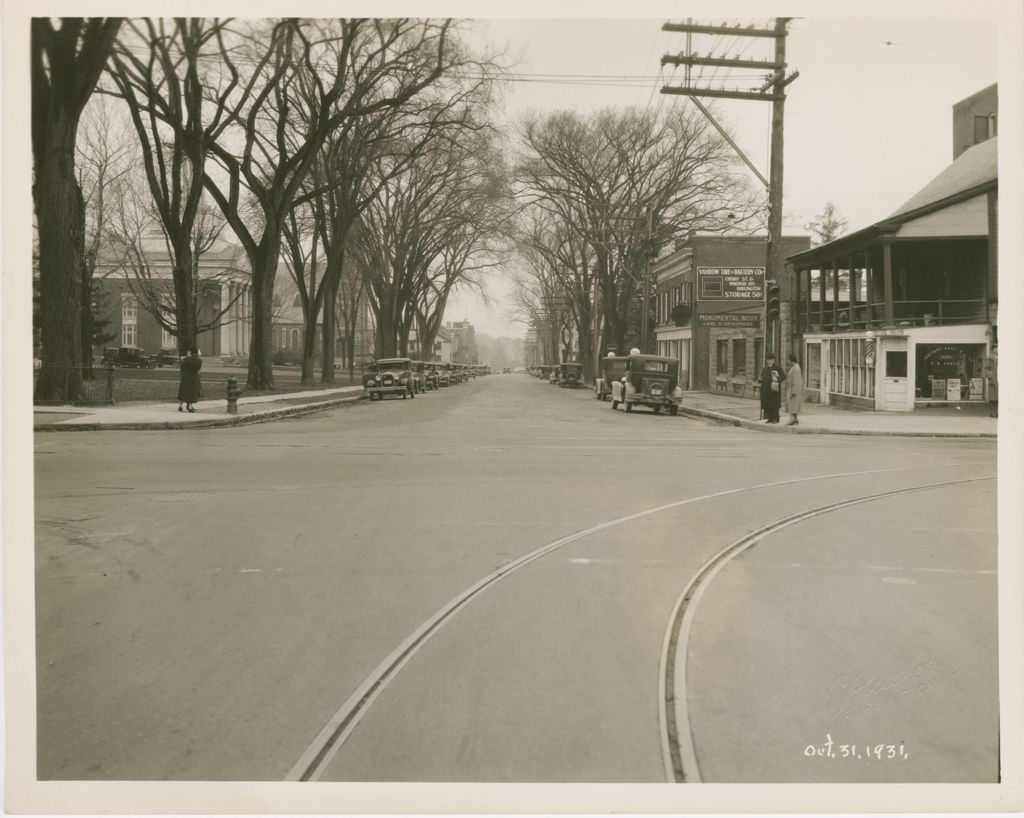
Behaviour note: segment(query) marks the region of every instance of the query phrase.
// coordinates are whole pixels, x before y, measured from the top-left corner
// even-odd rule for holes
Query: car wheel
[[[658,405],[654,407],[654,413],[656,414],[660,414],[662,406]]]

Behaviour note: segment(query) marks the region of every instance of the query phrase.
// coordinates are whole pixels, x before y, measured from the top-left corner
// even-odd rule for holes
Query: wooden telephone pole
[[[766,187],[769,199],[768,232],[765,279],[781,284],[784,267],[782,248],[783,170],[785,87],[799,76],[799,71],[786,76],[785,48],[789,18],[776,18],[774,29],[768,29],[674,23],[663,24],[662,31],[687,33],[687,49],[685,54],[663,56],[662,65],[685,65],[687,85],[681,86],[664,86],[660,93],[689,96]],[[772,103],[772,117],[769,177],[767,181],[697,97],[705,97],[768,101]],[[760,60],[706,56],[702,57],[693,53],[690,43],[693,34],[700,34],[769,39],[774,40],[774,54],[771,60]],[[730,68],[765,69],[773,72],[760,88],[747,91],[691,86],[690,68],[697,65]],[[766,315],[765,335],[767,348],[780,351],[779,322],[769,328]]]

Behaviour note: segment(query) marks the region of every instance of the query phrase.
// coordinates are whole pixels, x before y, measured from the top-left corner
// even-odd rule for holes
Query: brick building
[[[659,259],[651,269],[656,282],[656,321],[655,332],[658,354],[679,359],[681,385],[687,389],[725,392],[752,397],[766,352],[764,338],[766,240],[764,236],[730,236],[691,234],[685,241],[678,243],[674,252]],[[792,312],[789,302],[789,274],[777,282],[781,292],[782,349],[775,351],[784,356],[788,353]],[[783,254],[787,255],[810,247],[810,238],[805,236],[783,237]]]

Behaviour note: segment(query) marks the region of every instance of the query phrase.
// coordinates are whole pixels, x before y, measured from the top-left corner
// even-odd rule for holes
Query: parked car
[[[180,364],[181,357],[175,349],[162,349],[153,356],[156,366],[161,367],[166,365],[177,366]]]
[[[561,363],[559,369],[559,378],[558,383],[561,388],[566,388],[568,387],[575,388],[582,384],[582,364],[574,362]]]
[[[678,385],[678,375],[679,361],[673,358],[652,355],[632,354],[627,360],[626,380],[621,398],[627,412],[631,412],[635,405],[651,406],[655,413],[659,413],[666,406],[671,414],[676,416],[682,397],[682,392]],[[613,393],[612,408],[617,408],[617,400]]]
[[[120,347],[118,348],[105,348],[103,354],[102,361],[118,368],[155,368],[157,364],[153,356],[147,355],[142,349],[134,347]]]
[[[426,374],[427,364],[421,361],[411,361],[411,370],[414,387],[414,391],[421,393],[425,393],[427,387],[426,380]]]
[[[612,392],[612,384],[616,381],[621,381],[626,371],[627,357],[610,355],[601,360],[601,368],[595,381],[595,390],[597,399],[603,401],[608,399]]]
[[[370,401],[379,400],[388,395],[400,395],[404,398],[409,397],[415,398],[415,387],[412,370],[412,362],[409,358],[379,359],[366,367],[363,376],[363,387]]]
[[[443,363],[433,363],[433,369],[437,385],[439,387],[448,387],[451,383],[450,371],[447,364]]]

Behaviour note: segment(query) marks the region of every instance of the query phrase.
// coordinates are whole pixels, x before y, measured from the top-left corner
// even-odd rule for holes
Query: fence
[[[113,368],[108,366],[96,367],[73,367],[50,366],[34,368],[33,387],[33,402],[38,405],[105,405],[113,404]]]

